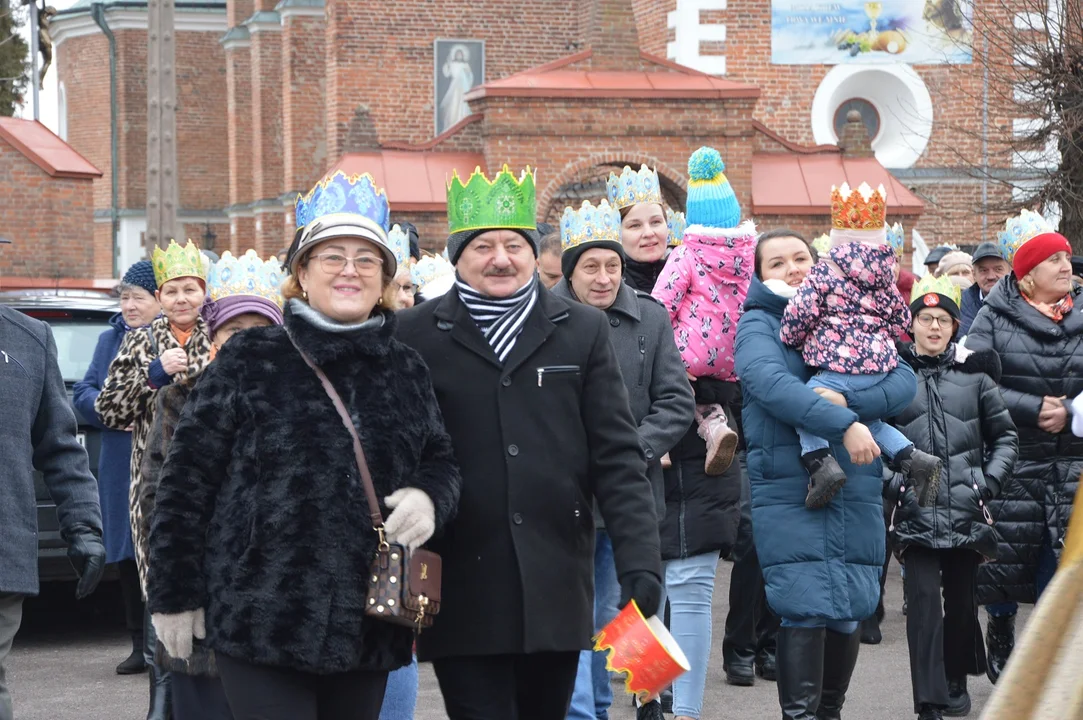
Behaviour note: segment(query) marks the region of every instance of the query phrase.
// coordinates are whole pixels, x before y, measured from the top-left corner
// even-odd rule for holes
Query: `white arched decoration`
[[[63,140],[67,141],[68,129],[66,90],[64,82],[59,82],[57,88],[57,122],[58,136]]]
[[[903,64],[891,65],[838,65],[828,72],[818,87],[813,100],[811,119],[815,141],[819,144],[837,144],[837,138],[834,128],[835,113],[839,106],[848,100],[858,98],[866,100],[875,107],[880,117],[880,131],[872,146],[878,160],[887,168],[904,168],[912,166],[921,155],[928,143],[932,131],[933,110],[931,97],[923,80],[910,66]]]

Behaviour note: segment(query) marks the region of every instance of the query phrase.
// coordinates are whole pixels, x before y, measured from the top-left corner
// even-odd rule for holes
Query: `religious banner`
[[[474,40],[436,39],[434,44],[435,134],[439,135],[471,114],[465,95],[473,88],[484,83],[484,41]]]
[[[964,64],[972,62],[972,8],[967,0],[772,0],[772,64],[884,64],[888,63],[925,64]]]

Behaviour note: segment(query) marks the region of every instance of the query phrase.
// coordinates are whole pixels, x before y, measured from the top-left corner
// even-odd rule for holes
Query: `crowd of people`
[[[743,213],[717,150],[702,147],[691,156],[685,212],[667,207],[657,173],[646,166],[610,175],[605,199],[565,209],[557,229],[536,223],[534,172],[453,175],[448,186],[448,236],[443,253],[421,253],[416,227],[390,224],[390,200],[370,175],[331,174],[297,202],[295,240],[279,258],[262,259],[253,250],[217,258],[176,241],[128,269],[118,287],[121,305],[73,399],[81,414],[104,429],[98,483],[88,471],[47,326],[0,307],[0,396],[20,432],[4,433],[3,508],[0,565],[0,720],[13,718],[2,666],[19,624],[22,599],[37,592],[31,465],[45,474],[84,596],[94,591],[106,563],[116,563],[133,651],[115,671],[150,675],[147,720],[408,720],[416,709],[419,661],[432,663],[451,720],[604,719],[615,700],[605,654],[591,650],[591,638],[632,601],[645,617],[662,616],[691,668],[658,696],[635,698],[639,720],[696,720],[722,712],[704,706],[717,564],[733,560],[721,663],[731,686],[775,681],[783,720],[840,719],[862,642],[879,643],[885,580],[893,554],[903,567],[914,712],[920,720],[968,715],[967,677],[985,673],[995,683],[1013,649],[1017,603],[1035,603],[1055,573],[1083,464],[1083,440],[1072,434],[1072,400],[1083,393],[1083,324],[1070,244],[1036,213],[1023,212],[971,255],[951,245],[933,249],[920,280],[902,269],[903,228],[889,225],[883,188],[834,188],[831,232],[813,242],[786,228],[758,229]],[[405,564],[422,547],[439,555],[439,596],[422,596],[414,628],[377,589],[401,585],[403,601],[430,570]],[[389,555],[404,567],[399,578],[371,564]]]

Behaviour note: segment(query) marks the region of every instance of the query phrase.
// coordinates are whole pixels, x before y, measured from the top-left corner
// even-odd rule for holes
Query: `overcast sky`
[[[40,94],[40,120],[48,127],[55,132],[59,132],[59,123],[57,103],[57,57],[54,56],[54,61],[46,76],[45,89]],[[26,103],[18,114],[21,118],[33,118],[32,97],[32,91],[28,84],[26,96]],[[59,10],[65,9],[73,5],[76,0],[49,0],[49,4]],[[29,45],[29,22],[23,26],[23,33]],[[63,53],[63,45],[57,53]]]

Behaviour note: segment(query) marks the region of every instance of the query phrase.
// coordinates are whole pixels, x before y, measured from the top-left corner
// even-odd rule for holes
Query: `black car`
[[[108,320],[120,310],[119,300],[102,293],[70,290],[21,290],[0,292],[0,303],[51,325],[57,349],[59,365],[70,401],[74,384],[83,378],[91,362],[99,336],[109,327]],[[76,576],[66,556],[67,546],[60,535],[56,508],[40,474],[35,471],[39,549],[39,569],[41,581],[74,580]],[[101,432],[76,410],[79,442],[87,449],[91,471],[97,480]]]

